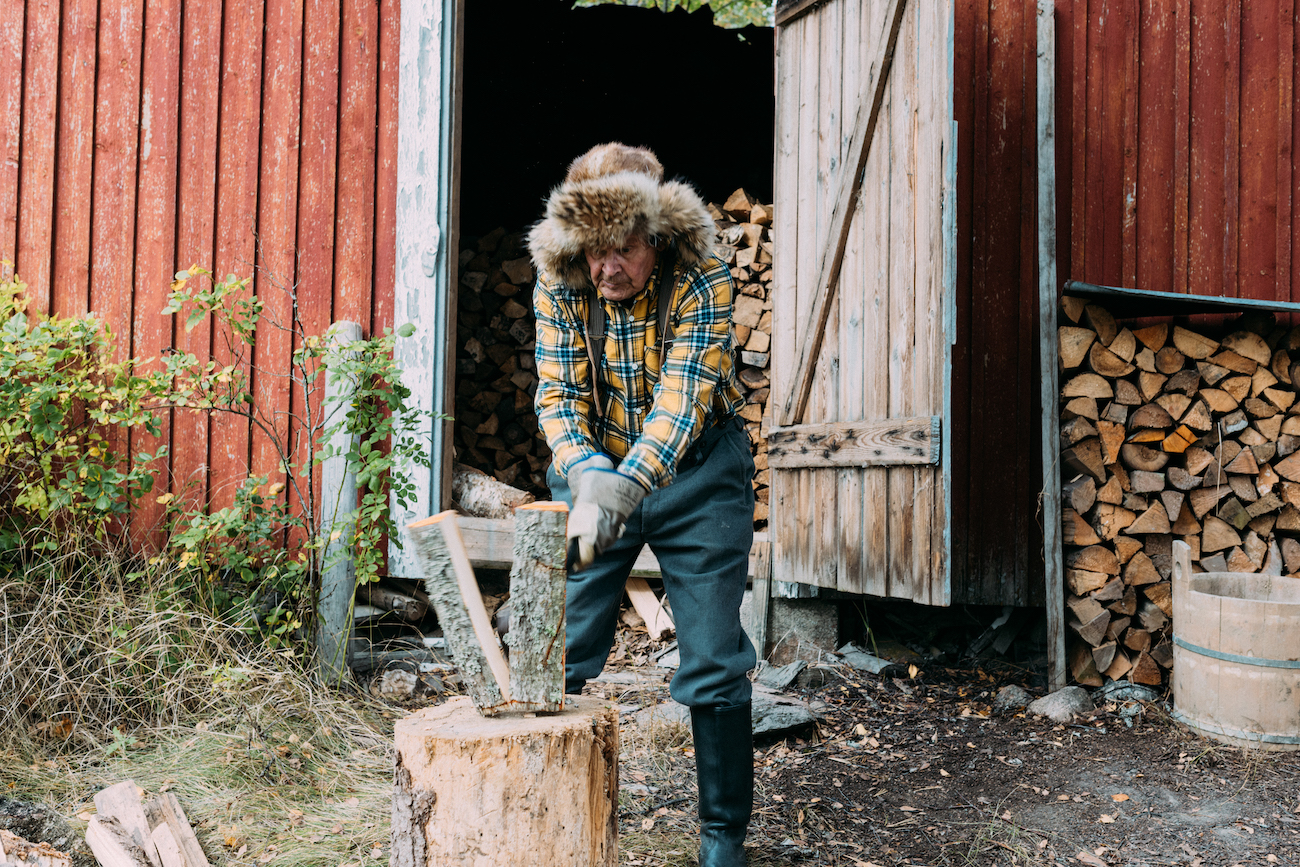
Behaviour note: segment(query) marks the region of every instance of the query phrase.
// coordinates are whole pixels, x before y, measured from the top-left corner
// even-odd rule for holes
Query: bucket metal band
[[[1193,718],[1174,708],[1170,714],[1176,721],[1193,729],[1201,732],[1235,738],[1240,740],[1261,743],[1296,745],[1300,745],[1300,737],[1296,736],[1254,732],[1222,727]]]
[[[1227,653],[1199,646],[1185,641],[1175,635],[1173,641],[1175,645],[1189,651],[1223,661],[1262,667],[1288,669],[1300,669],[1300,660],[1277,660],[1253,657]]]

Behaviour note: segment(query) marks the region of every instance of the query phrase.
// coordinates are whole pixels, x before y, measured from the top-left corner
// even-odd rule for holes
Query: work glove
[[[600,453],[595,453],[572,465],[566,477],[572,496],[576,503],[581,487],[582,475],[588,470],[597,469],[614,471],[614,465],[612,461],[607,455]]]
[[[578,486],[574,492],[574,506],[568,517],[566,533],[570,571],[579,571],[588,567],[598,555],[604,552],[622,536],[626,521],[648,493],[639,482],[612,469],[593,467],[583,471],[578,478]]]

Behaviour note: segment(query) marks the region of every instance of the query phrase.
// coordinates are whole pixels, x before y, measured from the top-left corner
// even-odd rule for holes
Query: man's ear
[[[658,235],[653,235],[648,238],[648,245],[653,249],[659,252],[661,252],[667,249],[669,245],[669,241],[668,239]]]

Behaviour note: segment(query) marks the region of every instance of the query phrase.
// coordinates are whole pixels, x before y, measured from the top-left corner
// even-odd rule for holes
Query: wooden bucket
[[[1300,578],[1240,573],[1190,573],[1190,548],[1178,540],[1174,544],[1173,595],[1174,658],[1173,685],[1174,718],[1196,732],[1226,743],[1269,750],[1300,750]]]

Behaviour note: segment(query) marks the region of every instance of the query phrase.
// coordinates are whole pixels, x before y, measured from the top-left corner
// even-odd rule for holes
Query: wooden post
[[[565,568],[567,507],[560,502],[543,502],[520,506],[515,510],[514,561],[510,579],[511,621],[506,641],[510,647],[510,691],[514,700],[514,710],[551,712],[562,710],[564,705],[565,628],[564,621],[567,576]]]
[[[769,615],[772,586],[772,565],[770,543],[756,548],[757,557],[752,580],[752,603],[751,638],[760,660],[766,659],[767,652]]]
[[[391,858],[392,867],[477,867],[484,864],[542,867],[557,865],[608,867],[617,864],[618,728],[617,711],[601,699],[570,696],[567,709],[556,715],[481,717],[465,696],[419,711],[397,723]]]
[[[348,664],[348,653],[355,588],[355,563],[348,550],[353,531],[352,521],[339,524],[340,519],[356,508],[358,491],[355,472],[348,472],[346,455],[353,450],[354,439],[341,429],[332,436],[329,445],[336,455],[325,460],[322,466],[320,532],[328,540],[335,529],[340,531],[339,541],[328,542],[324,555],[320,595],[317,607],[316,649],[318,672],[327,683],[341,683]],[[332,382],[327,376],[326,403],[331,413],[327,426],[344,413],[355,384],[347,381]],[[338,322],[332,330],[331,338],[335,346],[349,344],[362,338],[361,326],[352,322]]]

